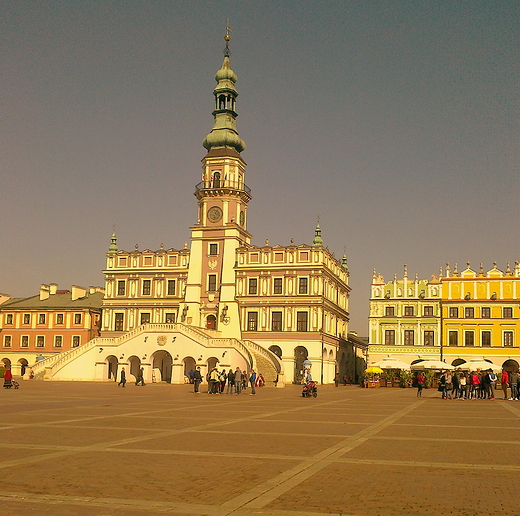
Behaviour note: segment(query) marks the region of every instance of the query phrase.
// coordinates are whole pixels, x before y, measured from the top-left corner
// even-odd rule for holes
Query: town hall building
[[[114,233],[106,258],[105,285],[100,336],[80,347],[55,357],[47,358],[37,364],[38,373],[48,379],[115,380],[122,367],[134,375],[143,367],[146,381],[184,382],[186,373],[199,366],[203,374],[214,367],[253,370],[263,374],[269,384],[281,387],[286,382],[299,382],[306,369],[310,369],[315,380],[325,383],[332,382],[336,373],[344,374],[353,355],[348,352],[349,294],[349,273],[345,256],[340,261],[324,246],[318,224],[312,244],[254,245],[248,229],[248,207],[253,195],[246,183],[246,163],[241,156],[246,146],[237,130],[237,77],[231,68],[228,47],[228,34],[223,62],[215,77],[213,127],[202,143],[207,152],[202,161],[202,180],[194,187],[197,203],[196,222],[191,228],[190,243],[178,249],[173,248],[120,250]]]

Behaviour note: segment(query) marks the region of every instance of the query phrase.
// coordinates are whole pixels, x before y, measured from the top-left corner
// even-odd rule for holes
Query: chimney
[[[50,287],[49,285],[41,284],[39,292],[39,299],[41,300],[45,300],[49,298],[50,294]]]
[[[55,283],[51,283],[49,286],[50,290],[50,295],[55,295],[57,292],[58,286],[59,285]]]
[[[73,285],[71,287],[71,297],[72,301],[74,301],[84,297],[86,297],[87,291],[85,288]]]

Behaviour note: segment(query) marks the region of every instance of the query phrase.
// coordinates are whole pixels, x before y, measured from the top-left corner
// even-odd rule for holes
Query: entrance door
[[[172,371],[172,356],[167,351],[161,350],[156,352],[152,356],[152,366],[154,370],[158,369],[160,373],[160,381],[163,381],[167,383],[171,383]]]
[[[210,330],[216,330],[216,317],[213,315],[209,315],[206,319],[206,328]]]

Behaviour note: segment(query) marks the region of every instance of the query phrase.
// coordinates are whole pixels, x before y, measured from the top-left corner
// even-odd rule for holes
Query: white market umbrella
[[[402,361],[395,358],[386,358],[382,360],[371,365],[378,367],[382,369],[399,369],[410,370],[410,364]]]
[[[422,370],[426,369],[439,370],[451,370],[455,369],[455,367],[442,361],[438,360],[425,360],[411,365],[411,370]]]
[[[502,367],[482,359],[471,359],[465,363],[457,366],[457,368],[474,371],[479,370],[487,370],[491,369],[491,370],[496,372],[502,370]]]

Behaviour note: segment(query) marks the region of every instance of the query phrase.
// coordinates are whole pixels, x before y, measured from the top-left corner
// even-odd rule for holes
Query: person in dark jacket
[[[202,376],[200,371],[200,367],[197,367],[195,371],[193,371],[193,377],[194,393],[199,393],[199,386],[202,381]]]
[[[123,367],[120,374],[120,381],[118,384],[119,387],[121,384],[124,389],[126,382],[126,375],[125,368]]]

